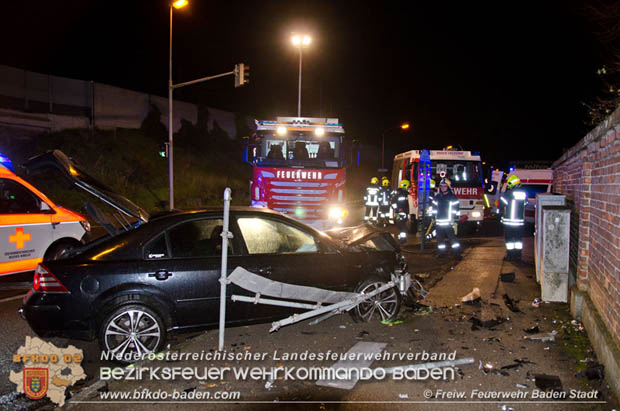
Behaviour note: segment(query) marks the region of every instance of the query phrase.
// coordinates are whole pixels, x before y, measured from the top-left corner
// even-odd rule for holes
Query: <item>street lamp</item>
[[[173,91],[172,68],[172,33],[173,13],[173,9],[180,9],[188,5],[188,0],[176,0],[171,3],[170,8],[169,40],[169,70],[168,93],[168,106],[169,111],[168,116],[168,156],[169,178],[169,206],[170,210],[174,210],[174,182],[173,159]]]
[[[410,128],[410,124],[406,122],[396,126],[390,127],[383,131],[382,136],[382,145],[381,164],[381,168],[384,169],[384,145],[385,135],[387,132],[397,128],[399,128],[404,131],[404,130],[408,130]]]
[[[311,42],[311,37],[308,35],[299,35],[295,34],[291,37],[291,41],[294,46],[298,47],[299,51],[299,75],[298,98],[298,109],[297,116],[301,118],[301,95],[302,73],[302,51],[303,47],[309,46]]]

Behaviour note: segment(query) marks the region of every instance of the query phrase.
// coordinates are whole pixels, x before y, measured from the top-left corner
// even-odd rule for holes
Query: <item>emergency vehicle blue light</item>
[[[11,171],[14,172],[14,169],[12,163],[10,159],[4,155],[0,153],[0,164]]]
[[[473,151],[472,154],[474,156],[479,156],[480,154],[480,152],[478,151]]]

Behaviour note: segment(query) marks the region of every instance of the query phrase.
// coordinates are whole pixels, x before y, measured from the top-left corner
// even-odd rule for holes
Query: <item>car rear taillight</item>
[[[66,287],[49,271],[44,265],[40,263],[35,271],[33,282],[33,289],[38,292],[49,293],[69,293]]]

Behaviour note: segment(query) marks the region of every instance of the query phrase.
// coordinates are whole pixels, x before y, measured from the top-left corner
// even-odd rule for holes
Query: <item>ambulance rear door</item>
[[[43,257],[46,250],[53,240],[51,216],[55,212],[37,196],[16,180],[9,178],[0,178],[0,275],[5,275],[34,270]]]

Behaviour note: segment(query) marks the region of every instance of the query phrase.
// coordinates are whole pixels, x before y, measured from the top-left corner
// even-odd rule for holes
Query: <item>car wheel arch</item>
[[[160,315],[165,324],[167,329],[171,329],[176,321],[174,317],[174,304],[170,301],[168,297],[157,291],[147,288],[142,284],[123,284],[122,287],[117,287],[107,290],[103,293],[92,303],[96,310],[93,311],[97,313],[94,326],[98,328],[106,315],[124,305],[143,305],[149,307]]]
[[[44,254],[44,261],[49,261],[52,254],[55,254],[56,249],[62,246],[69,246],[70,248],[74,248],[83,246],[82,242],[72,237],[64,237],[59,239],[58,239],[51,243],[47,248]]]

